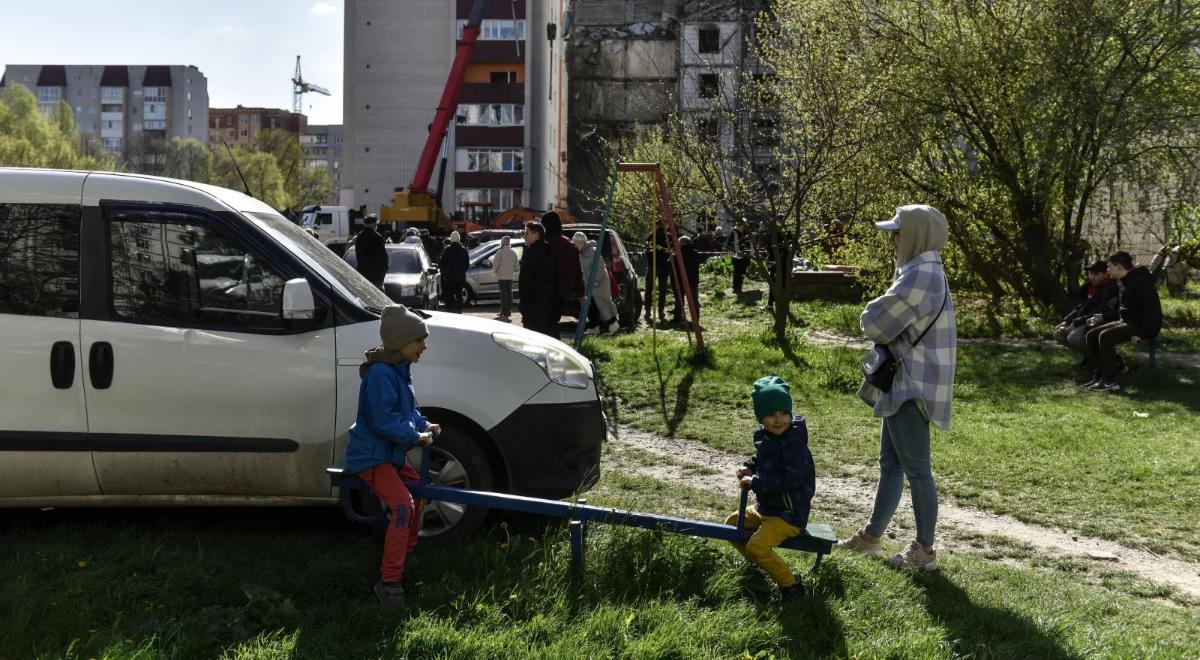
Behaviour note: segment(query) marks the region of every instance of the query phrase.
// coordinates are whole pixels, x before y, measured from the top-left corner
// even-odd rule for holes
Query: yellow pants
[[[734,547],[751,562],[763,568],[776,582],[782,588],[791,587],[795,582],[795,577],[790,569],[773,549],[787,539],[801,534],[803,530],[777,516],[761,516],[753,505],[746,507],[744,525],[746,529],[756,530],[745,545],[733,543]],[[727,517],[726,524],[736,526],[738,516],[736,512]]]

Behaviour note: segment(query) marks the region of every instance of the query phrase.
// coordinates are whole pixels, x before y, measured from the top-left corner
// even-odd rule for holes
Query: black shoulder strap
[[[945,293],[943,302],[937,314],[933,320],[911,345],[910,350],[918,344],[939,319],[948,301],[948,296],[949,290],[948,281],[944,277],[945,287]]]

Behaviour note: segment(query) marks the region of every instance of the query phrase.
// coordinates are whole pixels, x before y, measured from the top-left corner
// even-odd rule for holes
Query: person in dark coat
[[[419,234],[421,242],[430,260],[435,263],[439,261],[442,249],[441,245],[437,239],[431,236],[428,229],[421,229]]]
[[[518,307],[522,317],[522,323],[525,328],[557,338],[556,291],[556,262],[545,240],[546,229],[540,222],[531,222],[526,223],[523,238],[526,245],[522,255],[518,283],[519,298]]]
[[[667,291],[672,289],[672,276],[671,253],[667,246],[667,237],[660,219],[656,224],[654,233],[647,237],[645,295],[645,317],[648,325],[652,322],[651,309],[656,289],[658,294],[657,306],[658,318],[661,322],[665,315],[664,311]],[[672,322],[679,322],[680,301],[675,300]]]
[[[555,307],[552,313],[554,330],[551,336],[558,336],[558,323],[563,315],[569,313],[572,309],[577,310],[584,300],[584,291],[583,276],[579,258],[579,252],[571,240],[563,235],[561,219],[555,211],[549,211],[542,216],[542,225],[545,229],[545,241],[554,260],[556,270],[555,291]]]
[[[704,259],[697,249],[692,239],[686,236],[679,237],[680,252],[684,263],[684,267],[694,307],[698,316],[699,308],[698,288],[700,283],[700,266]]]
[[[743,291],[743,281],[750,264],[751,245],[746,221],[742,219],[737,222],[733,231],[731,231],[726,242],[726,247],[732,256],[733,274],[733,292],[740,295]]]
[[[377,233],[378,219],[375,214],[370,214],[364,221],[364,227],[355,238],[354,246],[357,262],[356,269],[373,284],[381,289],[388,269],[388,258],[383,238]]]
[[[1118,320],[1119,312],[1117,305],[1119,289],[1117,284],[1107,273],[1107,263],[1102,260],[1094,263],[1087,268],[1088,281],[1081,286],[1078,295],[1078,303],[1062,320],[1055,328],[1053,335],[1058,342],[1083,355],[1085,366],[1087,362],[1086,334],[1096,323],[1089,324],[1094,315],[1102,315],[1105,322]]]
[[[1108,274],[1118,282],[1119,315],[1121,320],[1097,325],[1086,334],[1089,362],[1097,368],[1094,379],[1083,386],[1090,390],[1118,392],[1122,389],[1117,379],[1120,362],[1116,349],[1117,344],[1133,340],[1156,338],[1161,330],[1161,303],[1149,270],[1143,266],[1134,267],[1131,255],[1121,250],[1108,257]]]
[[[451,233],[448,246],[442,252],[439,265],[442,281],[442,291],[449,296],[447,303],[448,311],[456,313],[462,313],[466,283],[466,274],[469,267],[469,256],[467,251],[461,244],[460,233],[456,231]]]

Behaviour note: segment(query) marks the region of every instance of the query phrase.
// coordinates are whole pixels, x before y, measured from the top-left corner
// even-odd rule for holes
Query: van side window
[[[233,239],[187,215],[168,211],[149,213],[117,211],[107,213],[111,271],[111,301],[117,315],[131,321],[160,325],[248,331],[278,331],[284,328],[280,314],[284,279]]]
[[[79,315],[79,250],[80,206],[67,204],[0,204],[0,313],[78,319]]]

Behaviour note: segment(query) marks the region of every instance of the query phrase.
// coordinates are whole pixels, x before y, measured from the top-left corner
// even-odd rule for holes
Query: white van
[[[343,206],[323,205],[313,205],[302,208],[299,225],[316,233],[319,241],[339,254],[344,253],[351,237],[360,227],[353,227],[350,218],[349,209]]]
[[[355,415],[362,353],[378,343],[378,313],[390,300],[328,249],[266,205],[241,193],[207,185],[132,174],[0,168],[0,475],[0,507],[337,503],[323,469],[341,459]],[[446,430],[435,446],[431,473],[439,483],[552,498],[564,497],[595,483],[605,426],[591,363],[562,343],[511,325],[466,316],[431,312],[429,348],[414,371],[419,408]],[[436,503],[427,509],[428,534],[458,535],[478,524],[485,512]]]

